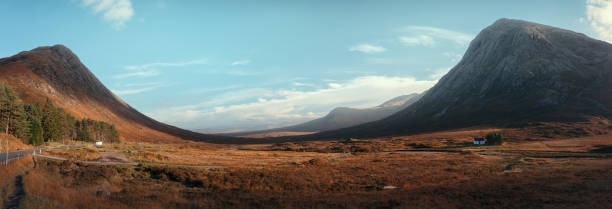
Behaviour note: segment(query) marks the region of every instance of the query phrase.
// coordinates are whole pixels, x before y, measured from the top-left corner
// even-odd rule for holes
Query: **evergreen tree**
[[[119,134],[114,125],[110,125],[110,137],[109,139],[111,143],[116,142],[119,140]]]
[[[47,98],[44,108],[38,103],[34,104],[24,104],[19,98],[17,93],[9,87],[5,86],[0,83],[0,131],[12,134],[30,144],[40,145],[46,141],[58,141],[66,139],[89,141],[94,140],[99,140],[113,142],[118,141],[119,135],[114,125],[103,122],[85,118],[78,120],[60,108],[54,106],[51,100]]]
[[[26,139],[29,133],[29,128],[30,126],[27,119],[28,117],[26,111],[25,113],[24,104],[22,103],[18,103],[14,108],[12,120],[12,124],[9,128],[9,133],[10,133],[17,137],[22,139]]]
[[[51,101],[47,97],[47,100],[43,110],[43,116],[42,125],[44,132],[44,137],[45,141],[59,141],[62,136],[62,131],[61,127],[59,110],[55,107]]]
[[[65,125],[63,133],[65,138],[73,140],[76,138],[76,120],[72,115],[65,113],[65,117],[66,123],[65,121],[66,127]]]
[[[24,104],[24,108],[27,115],[27,117],[28,121],[32,121],[36,120],[41,121],[43,116],[43,111],[41,106],[40,103],[35,103],[37,104]]]
[[[33,120],[31,121],[30,122],[30,139],[29,137],[28,143],[31,144],[38,146],[43,144],[44,142],[43,134],[43,129],[39,121],[37,120]]]
[[[503,142],[503,138],[501,134],[502,133],[488,133],[486,136],[487,144],[490,145],[501,145]]]
[[[0,126],[5,133],[14,135],[20,138],[22,138],[26,136],[28,132],[27,115],[24,110],[24,107],[22,102],[19,98],[17,93],[11,88],[7,86],[0,84]]]
[[[90,141],[91,139],[90,133],[89,132],[88,123],[89,119],[82,119],[81,121],[80,132],[80,136],[79,138],[83,141]]]

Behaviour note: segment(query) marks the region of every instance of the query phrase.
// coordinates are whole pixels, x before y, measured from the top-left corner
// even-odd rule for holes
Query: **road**
[[[15,158],[27,155],[33,153],[35,150],[37,154],[38,153],[43,152],[47,150],[53,150],[70,149],[83,147],[83,145],[69,145],[60,147],[52,148],[46,148],[27,150],[13,151],[8,153],[8,158],[9,160]],[[7,159],[7,154],[6,152],[2,152],[1,154],[0,152],[0,161],[6,161]]]

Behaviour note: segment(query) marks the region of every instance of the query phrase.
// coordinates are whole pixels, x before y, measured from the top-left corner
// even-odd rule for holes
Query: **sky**
[[[612,42],[612,0],[596,0],[436,1],[319,0],[305,1],[267,0],[221,0],[217,1],[189,0],[174,1],[164,0],[4,0],[0,5],[0,57],[9,56],[41,46],[62,44],[70,48],[93,73],[114,93],[133,107],[154,119],[187,129],[209,132],[239,131],[279,127],[300,123],[323,116],[335,107],[373,107],[397,96],[425,91],[459,61],[473,38],[484,28],[501,18],[521,19],[576,31],[601,40]]]

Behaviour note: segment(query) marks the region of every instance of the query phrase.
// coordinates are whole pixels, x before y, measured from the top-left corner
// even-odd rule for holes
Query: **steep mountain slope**
[[[299,135],[295,133],[308,133],[325,131],[339,129],[366,123],[382,119],[391,115],[399,111],[419,100],[423,94],[415,94],[399,96],[387,101],[380,105],[369,108],[358,108],[342,107],[336,108],[329,112],[326,116],[293,126],[257,131],[234,133],[226,134],[230,136],[247,136],[260,135],[266,133],[279,133],[284,132],[293,135]]]
[[[115,125],[123,138],[129,140],[189,139],[194,140],[219,141],[231,140],[231,138],[218,136],[200,134],[171,126],[154,120],[142,114],[118,98],[110,91],[80,62],[79,58],[67,48],[61,45],[56,45],[51,47],[40,47],[29,51],[25,51],[13,56],[0,59],[0,81],[16,90],[24,101],[30,103],[39,102],[43,105],[46,98],[50,98],[55,104],[78,118],[85,117],[110,123]]]
[[[390,135],[475,126],[502,126],[515,125],[531,121],[554,121],[569,122],[584,121],[591,117],[610,119],[612,115],[612,44],[590,38],[585,35],[549,26],[519,20],[501,19],[480,32],[470,45],[462,60],[415,104],[389,117],[379,121],[335,131],[323,132],[309,137],[323,137],[334,138],[354,136],[371,136]]]

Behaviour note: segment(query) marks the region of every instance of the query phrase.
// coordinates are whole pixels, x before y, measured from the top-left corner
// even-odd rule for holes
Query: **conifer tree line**
[[[118,141],[119,135],[114,125],[103,122],[85,118],[80,120],[67,113],[61,108],[55,107],[51,101],[47,98],[44,108],[38,103],[34,104],[24,103],[13,89],[0,83],[0,132],[10,134],[22,139],[24,143],[40,145],[46,142],[62,142],[67,139],[73,140],[90,141],[95,141],[99,140],[109,142],[114,142]]]

